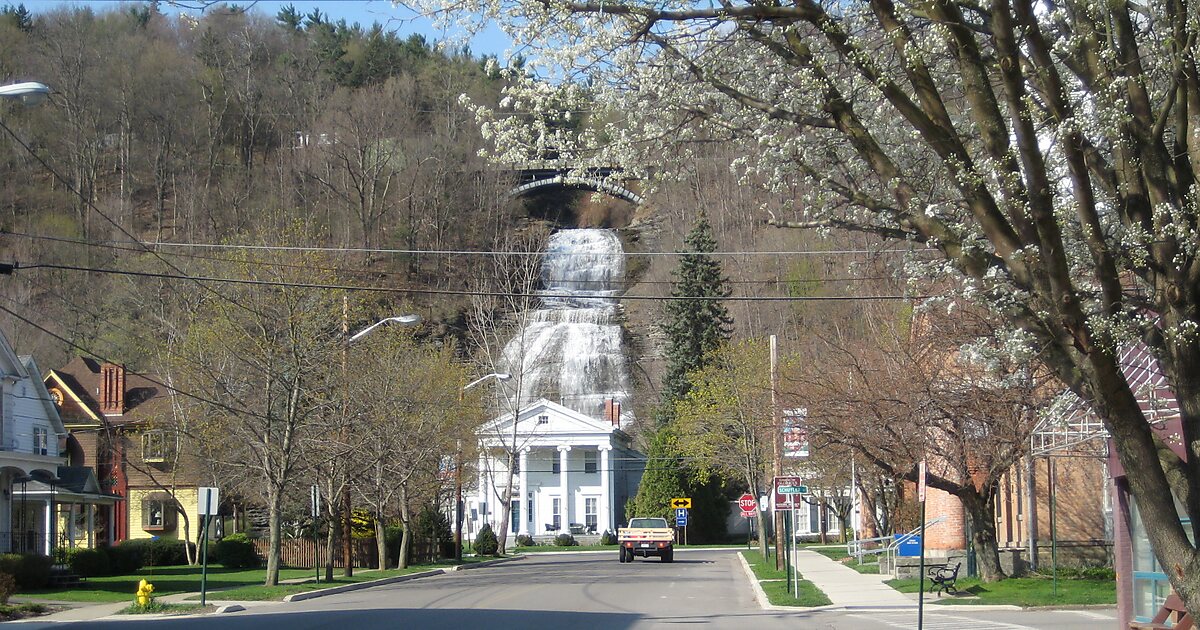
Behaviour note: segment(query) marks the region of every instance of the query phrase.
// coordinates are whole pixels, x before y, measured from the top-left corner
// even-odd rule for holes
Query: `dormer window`
[[[153,463],[165,462],[172,455],[173,447],[173,443],[170,436],[166,431],[158,430],[151,430],[142,434],[142,455],[143,461]]]
[[[48,455],[48,430],[44,427],[33,427],[33,454]]]

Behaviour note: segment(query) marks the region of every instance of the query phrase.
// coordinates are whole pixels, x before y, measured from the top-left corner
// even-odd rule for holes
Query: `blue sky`
[[[299,12],[306,14],[317,8],[334,20],[344,19],[351,24],[357,22],[367,27],[376,21],[403,36],[413,33],[421,33],[430,41],[436,40],[443,41],[457,34],[443,32],[435,28],[431,21],[418,16],[408,9],[395,6],[388,0],[259,0],[253,3],[249,0],[233,2],[242,6],[253,4],[252,10],[272,17],[283,7],[289,4],[294,5]],[[115,0],[68,1],[63,0],[0,0],[0,5],[23,4],[34,14],[61,6],[82,5],[91,6],[98,11],[118,9],[122,4],[132,4]],[[477,55],[493,54],[503,59],[510,42],[504,34],[492,25],[470,41],[471,51]],[[165,12],[182,11],[199,12],[185,7],[202,4],[197,0],[178,0],[179,7],[172,7],[166,2],[160,3]]]

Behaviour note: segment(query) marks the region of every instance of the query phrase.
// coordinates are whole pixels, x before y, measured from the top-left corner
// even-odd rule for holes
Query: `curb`
[[[463,571],[485,567],[522,560],[529,556],[523,555],[516,555],[477,563],[456,565],[450,570],[456,572]]]
[[[520,560],[525,556],[514,556],[470,564],[458,565],[449,569],[436,569],[398,576],[333,587],[289,595],[281,600],[288,603],[302,601],[332,595],[402,582],[454,572],[490,566]]]
[[[811,607],[797,606],[781,606],[770,604],[768,599],[757,578],[743,555],[739,553],[737,556],[742,566],[745,575],[750,582],[755,594],[755,598],[763,610],[782,612],[801,612],[805,613],[829,611],[866,611],[913,610],[917,608],[916,602],[910,605],[877,606],[863,605],[843,605],[831,604]],[[984,609],[981,605],[974,608]],[[1003,609],[1011,608],[1006,605]],[[1020,608],[1010,607],[1016,610]]]
[[[352,584],[344,585],[306,592],[292,594],[285,597],[281,601],[290,603],[369,588],[376,586],[387,585],[446,573],[445,569],[434,569],[432,570]]]
[[[217,607],[213,614],[219,614],[237,612],[246,610],[246,608],[239,604],[230,604]]]

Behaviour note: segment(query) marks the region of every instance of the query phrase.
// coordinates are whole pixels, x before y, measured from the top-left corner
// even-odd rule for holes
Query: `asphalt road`
[[[238,630],[392,629],[479,630],[534,629],[676,629],[689,626],[736,629],[888,630],[916,628],[916,610],[781,612],[761,610],[734,552],[707,550],[677,552],[674,563],[665,564],[655,559],[639,559],[631,564],[618,564],[616,554],[535,555],[526,559],[482,569],[454,573],[294,603],[266,603],[242,612],[200,617],[114,620],[48,626],[55,628],[144,628],[180,630],[211,628]],[[930,630],[1025,630],[1029,628],[1079,630],[1117,626],[1109,611],[927,611],[924,627]]]

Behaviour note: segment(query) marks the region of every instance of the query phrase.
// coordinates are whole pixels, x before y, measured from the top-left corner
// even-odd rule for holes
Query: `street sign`
[[[310,515],[314,520],[320,517],[321,507],[321,498],[319,486],[315,484],[310,486]]]
[[[756,499],[752,494],[747,493],[740,496],[738,504],[742,512],[743,516],[753,516],[757,510],[758,506]]]
[[[198,490],[198,514],[201,516],[214,516],[218,514],[219,502],[219,492],[218,488],[212,487],[200,487]]]
[[[926,479],[927,475],[926,470],[926,462],[924,459],[919,462],[918,479],[918,498],[919,502],[925,502],[927,486]]]
[[[809,490],[800,477],[794,476],[776,476],[773,481],[773,506],[775,510],[792,510],[800,502],[796,497],[809,494]]]
[[[670,507],[674,509],[685,508],[692,508],[692,498],[672,498],[670,501]]]
[[[676,511],[676,527],[686,527],[688,523],[688,513],[686,508],[678,508]]]

